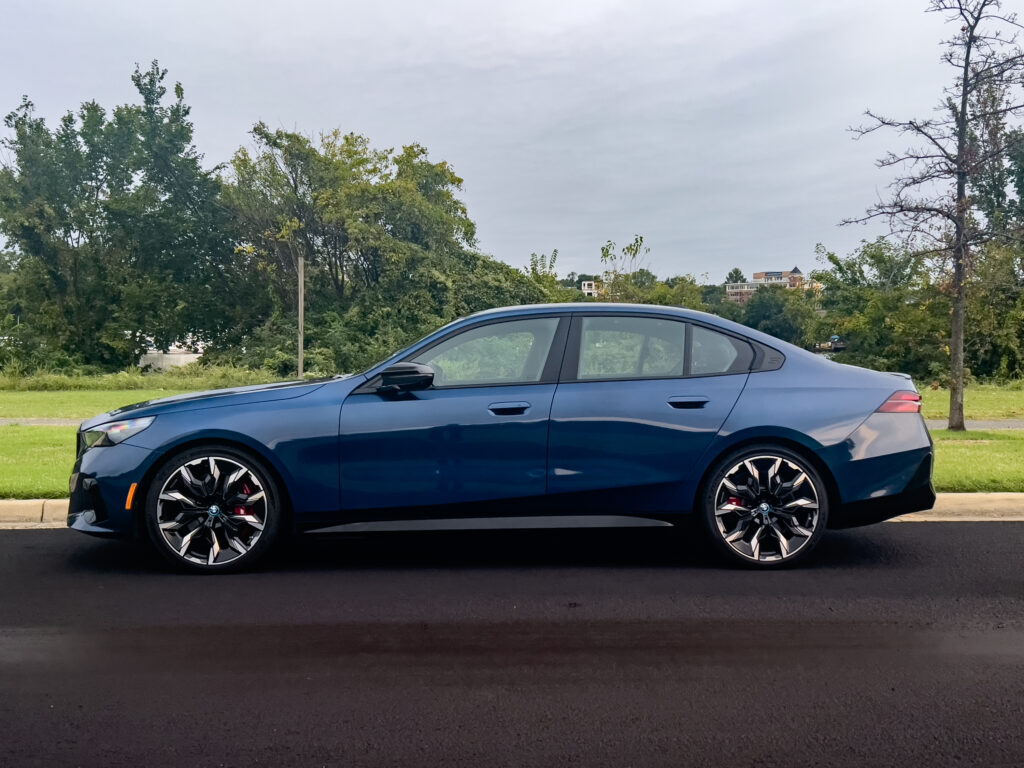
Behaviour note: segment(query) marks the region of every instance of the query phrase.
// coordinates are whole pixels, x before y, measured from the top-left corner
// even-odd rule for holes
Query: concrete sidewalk
[[[1024,493],[940,493],[935,506],[932,510],[914,513],[895,518],[892,522],[985,522],[989,521],[1024,522]],[[65,526],[69,503],[67,499],[0,500],[0,530],[14,528],[59,528]]]

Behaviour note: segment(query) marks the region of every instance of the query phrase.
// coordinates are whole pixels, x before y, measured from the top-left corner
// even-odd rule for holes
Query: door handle
[[[672,408],[679,409],[698,409],[703,408],[709,401],[708,397],[700,396],[675,396],[668,399],[668,403]]]
[[[493,403],[488,406],[488,410],[493,414],[497,416],[502,416],[519,415],[525,413],[531,404],[528,402],[519,401],[521,402],[499,402]]]

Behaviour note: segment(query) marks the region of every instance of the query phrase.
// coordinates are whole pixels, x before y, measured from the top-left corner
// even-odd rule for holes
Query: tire
[[[804,560],[818,544],[827,526],[829,507],[828,490],[820,474],[805,457],[783,446],[768,443],[748,446],[727,456],[715,465],[701,494],[701,518],[707,533],[722,556],[733,564],[760,569],[787,567]]]
[[[154,477],[147,490],[144,513],[146,530],[154,546],[166,560],[179,570],[207,573],[233,572],[251,567],[264,557],[274,544],[281,526],[282,508],[280,492],[265,464],[250,454],[231,447],[211,444],[186,450],[169,458]]]

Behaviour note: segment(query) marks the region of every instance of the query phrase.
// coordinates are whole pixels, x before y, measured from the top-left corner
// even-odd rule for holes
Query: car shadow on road
[[[308,537],[294,541],[276,556],[272,567],[294,570],[333,568],[465,568],[469,569],[551,567],[683,568],[712,569],[730,567],[715,552],[697,528],[675,529],[634,529],[400,533],[375,534],[356,537]],[[898,555],[896,551],[866,537],[847,532],[829,532],[802,567],[819,568],[890,565]]]
[[[282,544],[258,570],[264,572],[285,571],[460,569],[475,570],[533,568],[647,568],[708,569],[731,568],[717,556],[695,525],[681,528],[633,529],[542,530],[379,533],[356,535],[305,535]],[[870,568],[895,565],[905,556],[876,528],[851,531],[829,531],[800,569]],[[166,573],[172,571],[149,544],[114,541],[87,542],[74,551],[71,566],[86,571],[138,573]]]

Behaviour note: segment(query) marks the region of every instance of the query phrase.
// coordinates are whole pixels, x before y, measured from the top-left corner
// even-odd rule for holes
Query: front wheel
[[[732,562],[758,568],[770,568],[793,564],[811,553],[825,531],[829,508],[827,491],[821,476],[809,462],[797,453],[780,446],[763,445],[748,447],[723,459],[711,474],[702,498],[702,514],[706,529],[719,550]]]
[[[163,556],[179,569],[203,572],[227,572],[251,566],[269,550],[279,529],[281,513],[278,491],[270,475],[261,462],[233,448],[210,446],[185,451],[169,460],[155,476],[147,494],[145,513],[146,527],[152,541]]]

